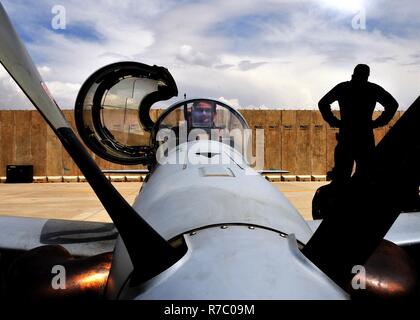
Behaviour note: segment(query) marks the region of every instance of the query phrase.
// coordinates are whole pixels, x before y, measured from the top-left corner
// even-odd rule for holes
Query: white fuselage
[[[188,253],[171,268],[139,287],[126,287],[119,298],[152,299],[342,299],[348,296],[304,256],[298,248],[298,242],[305,244],[313,233],[306,222],[292,205],[274,186],[248,166],[241,155],[228,145],[219,142],[202,140],[182,144],[168,152],[165,163],[157,165],[135,200],[134,207],[145,220],[167,240],[183,235],[188,247]],[[116,298],[115,292],[132,267],[120,241],[117,245],[114,259],[115,263],[111,272],[111,285],[108,289],[108,296]]]

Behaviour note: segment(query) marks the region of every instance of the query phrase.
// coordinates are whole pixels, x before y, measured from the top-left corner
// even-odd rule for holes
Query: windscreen
[[[188,141],[204,139],[217,141],[225,143],[238,150],[242,150],[245,132],[248,127],[243,117],[235,110],[229,106],[217,101],[204,99],[196,99],[184,103],[180,103],[167,110],[161,117],[156,126],[156,135],[159,136],[158,132],[162,130],[165,131],[170,130],[173,134],[169,136],[175,137],[176,141],[175,145]]]

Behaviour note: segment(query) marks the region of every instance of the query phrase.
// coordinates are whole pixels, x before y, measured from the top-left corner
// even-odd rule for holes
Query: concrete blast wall
[[[314,110],[240,110],[253,130],[254,144],[255,151],[255,129],[264,129],[264,169],[284,169],[298,175],[325,175],[333,166],[333,157],[337,130],[329,127],[323,120],[319,112]],[[0,110],[0,176],[5,176],[7,164],[33,164],[35,176],[45,176],[80,175],[80,172],[52,131],[46,124],[37,111],[33,110]],[[144,168],[141,166],[124,166],[111,163],[100,158],[89,152],[102,169],[129,169]],[[375,138],[378,143],[394,123],[402,115],[399,111],[389,126],[375,130]],[[75,130],[73,110],[64,111],[65,115]],[[152,110],[152,119],[157,117],[161,110]],[[379,115],[375,113],[375,118]]]

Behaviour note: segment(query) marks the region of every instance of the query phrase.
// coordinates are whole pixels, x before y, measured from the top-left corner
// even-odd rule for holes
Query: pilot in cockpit
[[[214,102],[205,100],[198,100],[193,102],[192,107],[190,112],[189,131],[193,130],[195,132],[192,136],[194,140],[201,139],[213,139],[220,140],[219,134],[220,128],[217,127],[215,123],[216,111],[216,105]]]
[[[216,113],[216,108],[215,104],[209,101],[199,100],[193,103],[191,113],[191,123],[193,128],[214,128],[214,121]]]

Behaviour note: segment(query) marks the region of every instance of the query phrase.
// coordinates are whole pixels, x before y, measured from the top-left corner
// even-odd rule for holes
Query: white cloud
[[[28,109],[33,109],[33,108],[30,102],[12,78],[8,74],[6,70],[0,65],[0,109],[14,109],[17,105],[21,108]]]
[[[51,67],[50,69],[49,67],[44,65],[45,66],[41,66],[37,67],[38,71],[42,77],[46,77],[46,76],[50,75],[51,71]]]
[[[74,107],[75,103],[75,99],[79,90],[81,86],[80,84],[71,83],[55,81],[50,82],[46,82],[47,85],[52,95],[60,99],[57,103],[64,109],[70,109]]]
[[[241,106],[239,102],[239,99],[235,98],[225,98],[222,96],[223,97],[219,97],[218,100],[223,102],[234,108],[240,108]]]
[[[1,66],[0,67],[0,80],[5,79],[3,78],[8,78],[9,76],[6,70]]]
[[[188,64],[206,66],[210,66],[214,64],[214,62],[217,62],[217,59],[213,58],[206,54],[202,52],[195,50],[192,46],[188,45],[182,45],[179,49],[178,53],[176,56],[180,61]]]
[[[19,30],[34,38],[26,43],[30,53],[34,57],[40,71],[60,105],[72,107],[79,87],[92,72],[109,63],[124,60],[134,60],[168,67],[178,84],[180,95],[186,92],[188,96],[225,97],[234,104],[239,102],[244,106],[260,106],[288,108],[316,108],[318,99],[337,83],[349,79],[355,64],[363,62],[372,66],[372,80],[382,85],[397,97],[403,106],[408,106],[418,94],[417,81],[420,71],[420,44],[417,39],[420,25],[415,23],[420,17],[420,11],[414,0],[402,0],[397,3],[381,0],[366,1],[368,30],[356,31],[351,28],[352,12],[341,8],[323,6],[321,0],[291,1],[286,0],[244,1],[215,0],[211,2],[179,1],[170,0],[144,1],[125,0],[117,2],[109,0],[90,2],[78,0],[65,1],[68,29],[58,32],[49,28],[50,10],[56,0],[45,0],[33,5],[25,1],[5,0],[4,5],[14,21],[20,24]],[[13,106],[21,107],[29,104],[26,98],[11,85],[8,77],[0,68],[0,108]],[[71,31],[78,26],[89,36],[79,37]]]
[[[246,71],[258,68],[258,67],[263,65],[267,63],[265,62],[252,62],[249,60],[243,60],[238,63],[239,70],[240,69]]]

